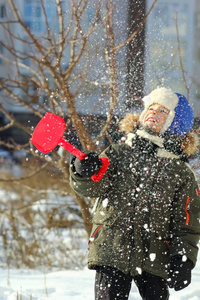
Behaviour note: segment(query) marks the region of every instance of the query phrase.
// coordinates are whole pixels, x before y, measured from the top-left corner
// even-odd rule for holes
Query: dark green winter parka
[[[192,260],[195,266],[198,249],[197,245],[200,237],[200,193],[193,173],[186,161],[186,156],[177,145],[177,141],[172,139],[165,140],[150,133],[144,129],[138,129],[129,134],[126,144],[110,145],[100,156],[109,158],[110,163],[107,171],[99,183],[95,183],[89,178],[84,178],[74,174],[72,166],[71,173],[71,185],[78,194],[86,197],[97,198],[93,211],[93,226],[89,244],[88,267],[94,269],[100,265],[115,267],[125,273],[133,276],[145,271],[167,279],[167,270],[170,257],[177,255],[185,255]]]

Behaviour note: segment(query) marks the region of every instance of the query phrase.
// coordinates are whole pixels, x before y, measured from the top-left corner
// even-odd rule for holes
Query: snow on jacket
[[[194,174],[188,164],[185,150],[191,153],[194,149],[196,140],[193,135],[187,137],[184,141],[180,141],[176,138],[169,137],[165,139],[157,136],[151,131],[136,127],[135,116],[128,116],[120,127],[125,131],[135,128],[128,135],[126,143],[117,145],[110,145],[100,156],[109,158],[110,162],[109,168],[99,183],[95,183],[91,179],[78,176],[71,170],[71,185],[78,194],[86,197],[97,198],[94,207],[93,226],[89,243],[88,268],[95,268],[100,265],[115,267],[125,273],[133,276],[144,271],[166,278],[170,257],[177,255],[185,255],[196,264],[198,249],[197,245],[200,237],[200,194]],[[131,125],[130,119],[134,120]]]

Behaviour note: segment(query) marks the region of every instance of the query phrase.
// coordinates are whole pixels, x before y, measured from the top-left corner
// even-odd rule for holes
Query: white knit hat
[[[172,92],[171,90],[164,87],[162,87],[152,91],[149,95],[144,97],[143,99],[145,107],[143,111],[140,116],[139,120],[142,125],[144,116],[148,110],[149,106],[153,104],[159,104],[163,106],[168,109],[169,109],[169,113],[163,126],[160,132],[161,135],[165,133],[168,134],[173,134],[184,135],[190,130],[193,125],[194,119],[194,115],[192,109],[189,104],[187,100],[183,95],[176,93]]]

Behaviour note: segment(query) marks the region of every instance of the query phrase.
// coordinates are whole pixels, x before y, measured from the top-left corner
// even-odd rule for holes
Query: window
[[[0,8],[0,17],[1,19],[5,18],[6,13],[5,9],[5,5],[1,5]]]
[[[24,17],[26,18],[30,18],[32,14],[32,6],[28,4],[26,4],[24,8]]]
[[[36,32],[40,32],[42,28],[41,23],[42,13],[42,9],[40,5],[40,2],[36,0],[34,1],[29,0],[25,0],[24,7],[24,15],[25,23],[29,29],[30,28],[32,31]]]
[[[39,6],[37,6],[35,10],[35,17],[40,18],[41,16],[41,7]]]

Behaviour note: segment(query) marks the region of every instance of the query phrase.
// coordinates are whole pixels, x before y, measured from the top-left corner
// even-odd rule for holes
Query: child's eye
[[[168,114],[168,112],[166,110],[162,109],[159,111],[162,113]]]

